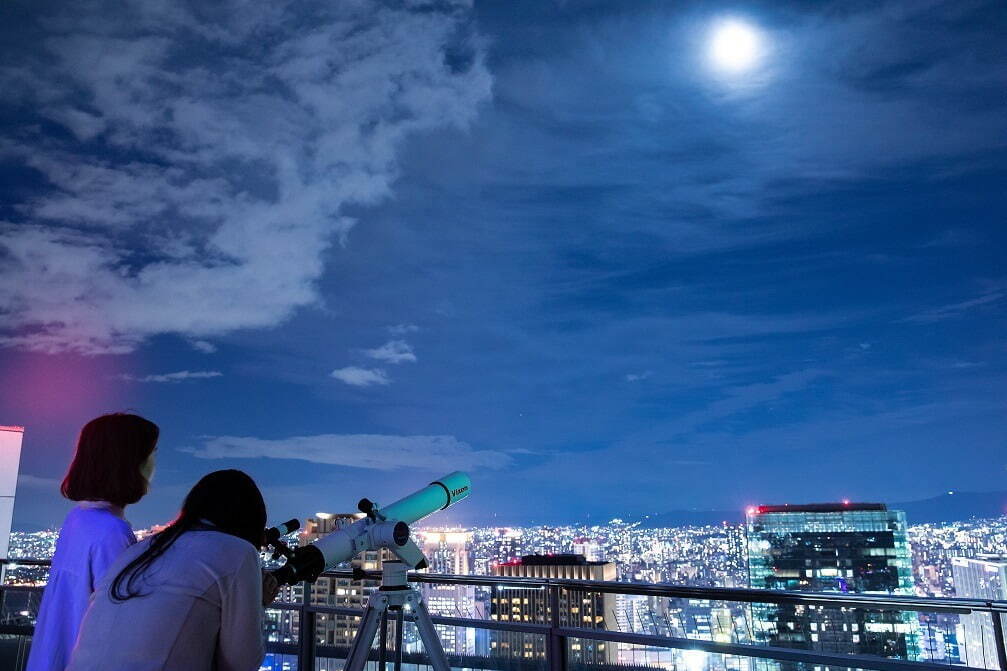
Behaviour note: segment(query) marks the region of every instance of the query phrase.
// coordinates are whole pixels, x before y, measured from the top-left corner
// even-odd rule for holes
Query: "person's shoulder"
[[[186,540],[186,544],[192,547],[203,547],[218,553],[223,557],[229,558],[236,566],[251,558],[258,559],[259,554],[252,544],[241,538],[219,531],[206,529],[187,532],[183,536]]]
[[[123,538],[133,541],[135,540],[132,528],[128,522],[120,517],[106,510],[75,507],[67,516],[63,529],[74,534],[97,540],[119,538]]]

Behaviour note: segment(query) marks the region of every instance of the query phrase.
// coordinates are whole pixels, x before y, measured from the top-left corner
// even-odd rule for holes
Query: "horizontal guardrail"
[[[742,588],[695,587],[669,584],[613,582],[563,579],[409,573],[409,580],[416,583],[538,589],[548,592],[550,604],[558,604],[558,591],[566,590],[713,601],[802,605],[956,614],[987,613],[992,619],[1001,671],[1007,671],[1007,654],[1005,650],[1001,614],[1007,613],[1007,602],[952,598],[925,598],[891,595],[796,592]],[[947,663],[913,661],[863,655],[851,655],[736,643],[727,643],[598,629],[559,626],[557,619],[547,624],[453,617],[432,615],[433,624],[449,626],[537,634],[547,637],[549,651],[565,650],[567,639],[576,638],[662,648],[699,650],[709,653],[829,666],[884,671],[948,671]],[[301,628],[297,653],[305,669],[313,669],[315,656],[314,633],[314,615],[360,616],[363,611],[359,609],[303,603],[277,602],[269,609],[295,611],[300,614]],[[323,576],[357,582],[361,574],[346,570],[327,571]],[[566,671],[563,656],[554,652],[547,655],[550,671]],[[6,567],[49,565],[45,560],[0,560]],[[0,626],[0,633],[24,634],[25,627],[18,625]],[[20,586],[0,586],[0,591],[39,591],[40,587]],[[273,652],[291,654],[291,644],[269,644]],[[363,579],[380,582],[381,572],[368,570]],[[962,671],[985,671],[976,667],[954,666]]]

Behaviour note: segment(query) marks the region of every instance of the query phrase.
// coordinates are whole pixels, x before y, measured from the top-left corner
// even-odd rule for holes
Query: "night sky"
[[[26,426],[15,525],[26,530],[58,524],[68,506],[56,491],[81,424],[101,412],[133,409],[162,428],[153,492],[126,514],[137,527],[168,519],[198,476],[234,466],[257,478],[274,518],[349,510],[362,495],[386,503],[452,469],[472,472],[472,499],[430,522],[501,523],[601,520],[688,508],[740,509],[749,504],[854,499],[907,502],[949,490],[1006,490],[1007,438],[1007,200],[1007,6],[1001,0],[784,2],[405,1],[64,3],[9,0],[0,14],[0,423]],[[723,25],[743,26],[755,49],[739,68],[718,63],[710,47]]]

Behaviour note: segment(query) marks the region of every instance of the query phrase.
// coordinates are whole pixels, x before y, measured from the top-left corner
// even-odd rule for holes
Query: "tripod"
[[[382,571],[382,583],[379,589],[370,596],[344,667],[344,671],[364,671],[376,632],[380,632],[378,671],[386,671],[387,640],[389,615],[395,615],[394,671],[401,671],[404,616],[405,609],[411,610],[423,645],[434,671],[450,671],[445,654],[425,604],[419,592],[407,584],[407,565],[400,561],[384,561]]]

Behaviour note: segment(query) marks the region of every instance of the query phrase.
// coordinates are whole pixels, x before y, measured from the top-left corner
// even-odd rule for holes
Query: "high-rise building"
[[[19,468],[21,448],[24,428],[20,426],[0,426],[0,559],[8,559],[10,535]]]
[[[750,585],[763,589],[913,595],[912,569],[904,512],[889,510],[884,504],[862,503],[831,503],[825,504],[760,506],[747,510],[747,527]],[[919,657],[919,628],[914,612],[778,604],[752,604],[753,634],[756,642],[779,647],[807,649],[831,653],[866,654],[914,660]]]
[[[496,565],[492,573],[498,576],[547,578],[600,581],[613,581],[616,577],[616,564],[609,562],[590,562],[583,555],[566,554],[562,555],[529,555],[517,560]],[[615,628],[616,620],[616,604],[614,595],[580,590],[559,590],[558,619],[561,626],[601,629]],[[490,618],[501,621],[545,623],[551,621],[552,613],[545,590],[505,586],[493,587],[490,600]],[[503,631],[492,631],[490,637],[490,655],[507,658],[540,659],[546,656],[545,639],[540,635]],[[615,664],[617,660],[617,648],[615,644],[585,639],[580,639],[571,643],[568,652],[568,662],[586,664]]]
[[[496,536],[493,548],[493,561],[500,563],[507,563],[515,561],[522,556],[523,535],[521,529],[501,528],[496,531]]]
[[[430,573],[462,575],[470,574],[470,553],[472,538],[471,532],[459,531],[421,531],[416,534],[417,543],[427,559]],[[476,591],[473,585],[422,583],[420,589],[429,611],[432,615],[471,618],[476,617]],[[448,654],[475,655],[476,629],[437,625],[436,629],[440,637],[443,648]]]
[[[1007,600],[1007,557],[999,555],[980,555],[974,558],[953,557],[951,561],[954,587],[956,596],[986,600]],[[993,669],[999,667],[993,625],[990,614],[975,613],[960,616],[964,640],[960,640],[959,652],[962,656],[962,662],[968,666]]]
[[[572,545],[573,554],[584,556],[588,561],[602,561],[602,555],[601,547],[597,540],[584,537],[578,537],[573,540]]]
[[[427,559],[430,573],[438,573],[460,575],[467,575],[471,573],[470,562],[470,548],[472,541],[472,533],[465,531],[421,531],[416,533],[415,540]]]

